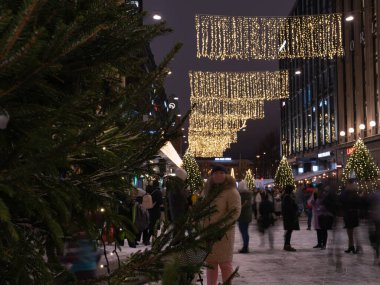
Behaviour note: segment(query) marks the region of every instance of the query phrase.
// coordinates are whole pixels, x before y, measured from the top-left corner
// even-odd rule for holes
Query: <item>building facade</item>
[[[281,151],[292,164],[295,174],[339,168],[344,167],[354,141],[361,137],[369,148],[376,161],[380,163],[379,108],[379,87],[378,33],[377,16],[380,12],[377,0],[298,0],[290,15],[306,15],[323,14],[339,12],[343,14],[342,32],[343,40],[344,56],[333,60],[317,58],[305,60],[281,60],[280,68],[289,70],[290,90],[290,98],[281,102]]]

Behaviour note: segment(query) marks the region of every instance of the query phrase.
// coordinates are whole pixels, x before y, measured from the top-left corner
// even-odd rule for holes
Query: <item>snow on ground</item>
[[[367,227],[364,221],[357,230],[363,249],[363,253],[354,255],[343,253],[347,246],[347,236],[340,219],[335,231],[329,231],[327,250],[313,249],[316,244],[316,234],[315,230],[307,231],[306,218],[301,218],[300,222],[301,230],[293,232],[291,245],[296,248],[297,252],[289,252],[283,251],[283,233],[282,220],[278,220],[273,228],[274,238],[274,249],[270,250],[267,236],[265,236],[265,244],[261,246],[261,236],[254,221],[250,226],[250,254],[239,254],[238,251],[242,246],[240,234],[236,226],[234,265],[239,267],[239,277],[235,278],[233,285],[258,284],[273,285],[290,284],[380,284],[380,266],[378,261],[374,264],[374,253],[369,244],[367,231]],[[121,259],[126,258],[129,254],[138,250],[144,250],[147,246],[139,245],[136,249],[130,248],[126,244],[119,253]],[[110,260],[114,262],[116,257],[109,255]],[[107,245],[107,250],[111,252],[113,247]],[[103,257],[100,263],[105,263]]]

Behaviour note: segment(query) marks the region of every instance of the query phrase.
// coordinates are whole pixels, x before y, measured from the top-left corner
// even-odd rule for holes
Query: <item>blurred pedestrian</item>
[[[234,177],[227,175],[227,171],[221,164],[213,167],[211,175],[206,185],[205,194],[207,194],[216,191],[222,187],[222,193],[213,201],[212,205],[216,207],[217,212],[213,213],[210,218],[210,223],[214,223],[221,219],[225,215],[232,210],[234,214],[229,218],[232,223],[236,221],[240,215],[241,207],[241,201],[240,196],[236,188],[236,183]],[[222,239],[214,243],[210,254],[207,256],[206,261],[209,267],[207,270],[207,285],[216,285],[218,277],[218,267],[220,267],[223,281],[224,282],[230,277],[233,272],[232,262],[234,245],[235,229],[234,224],[226,233]]]
[[[359,210],[360,204],[359,197],[357,193],[357,188],[355,184],[354,180],[350,179],[345,186],[341,194],[341,202],[343,213],[343,218],[345,227],[347,232],[348,240],[348,248],[344,251],[347,253],[358,253],[360,250],[360,246],[359,241],[357,238],[354,240],[355,235],[354,232],[355,228],[359,226]]]
[[[273,201],[270,200],[271,194],[266,191],[262,193],[262,200],[259,211],[260,212],[260,216],[258,220],[258,224],[259,230],[261,234],[261,245],[264,246],[265,244],[265,232],[269,233],[268,234],[268,237],[270,248],[273,249],[273,242],[274,244],[273,237],[273,233],[271,228],[274,224],[274,210]]]
[[[248,253],[249,251],[249,224],[252,220],[252,191],[249,190],[245,181],[246,180],[242,180],[239,184],[238,187],[238,191],[240,195],[241,199],[241,207],[242,205],[240,216],[238,220],[239,229],[242,237],[243,243],[243,247],[239,251],[239,253]]]
[[[298,218],[298,207],[295,199],[294,190],[294,185],[285,185],[284,192],[282,200],[282,206],[283,222],[285,231],[284,242],[284,250],[289,251],[296,251],[296,249],[291,246],[291,238],[293,230],[300,230]]]
[[[177,168],[175,171],[176,176],[171,176],[167,177],[166,186],[166,192],[169,210],[169,220],[174,227],[174,232],[173,234],[177,241],[183,237],[177,237],[178,233],[177,228],[181,228],[183,222],[183,217],[185,217],[189,207],[189,200],[190,192],[186,188],[185,182],[187,177],[187,172],[181,168]]]
[[[150,245],[150,239],[154,234],[160,227],[161,207],[163,200],[161,189],[160,189],[158,180],[154,180],[152,184],[152,187],[146,188],[146,190],[147,194],[151,195],[153,204],[153,208],[148,208],[150,223],[148,229],[146,229],[143,233],[143,241],[144,245]]]
[[[69,270],[74,273],[78,280],[83,280],[92,279],[96,277],[97,264],[99,262],[101,255],[98,250],[97,252],[96,243],[90,240],[87,236],[85,232],[79,232],[78,234],[74,235],[72,240],[70,240],[66,249],[66,253],[63,259],[63,263],[70,264]]]
[[[317,234],[317,245],[312,248],[316,248],[325,249],[326,247],[328,235],[328,230],[333,228],[332,227],[334,217],[333,212],[332,214],[324,204],[328,201],[324,201],[328,199],[327,193],[325,192],[322,183],[314,190],[314,192],[309,199],[308,203],[312,208],[312,213],[314,229],[316,230]]]

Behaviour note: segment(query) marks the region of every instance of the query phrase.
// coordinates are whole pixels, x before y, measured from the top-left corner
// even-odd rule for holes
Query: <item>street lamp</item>
[[[370,121],[369,125],[372,127],[375,127],[376,126],[376,122],[374,121]]]
[[[348,15],[345,19],[346,22],[350,22],[354,20],[354,16],[352,15]]]
[[[353,129],[352,127],[348,129],[348,131],[350,134],[354,133],[354,127]]]
[[[153,17],[153,19],[158,21],[162,19],[162,16],[158,14],[154,14]]]
[[[346,135],[345,131],[341,131],[340,134],[341,137],[344,137]]]
[[[364,124],[360,124],[359,127],[360,130],[364,130],[365,129],[365,125]]]

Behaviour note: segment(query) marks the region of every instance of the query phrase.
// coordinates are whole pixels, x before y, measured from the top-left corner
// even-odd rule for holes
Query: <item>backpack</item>
[[[143,231],[148,228],[150,220],[149,217],[149,212],[140,205],[138,204],[135,205],[136,209],[135,222],[136,226],[139,231]]]
[[[149,194],[145,194],[142,199],[142,207],[145,209],[152,209],[153,207],[153,203],[152,196]]]

